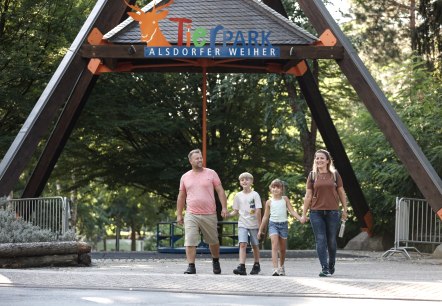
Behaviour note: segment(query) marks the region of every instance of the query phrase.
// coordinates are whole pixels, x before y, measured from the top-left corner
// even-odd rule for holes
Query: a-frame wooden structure
[[[107,33],[125,19],[128,8],[122,0],[98,0],[93,10],[14,141],[0,164],[0,195],[7,195],[16,185],[21,174],[29,163],[43,135],[47,134],[52,122],[62,109],[55,126],[21,197],[36,197],[40,195],[65,145],[91,91],[100,73],[108,71],[142,71],[143,67],[149,71],[201,71],[202,66],[208,72],[250,72],[291,73],[295,75],[324,141],[342,175],[347,193],[355,213],[363,229],[370,231],[372,224],[372,216],[347,156],[312,73],[305,59],[331,59],[336,61],[383,132],[398,156],[436,213],[442,218],[442,181],[396,114],[347,39],[320,0],[298,0],[301,7],[321,37],[322,44],[280,46],[280,56],[278,60],[247,61],[233,69],[215,65],[217,60],[197,59],[194,65],[173,68],[168,61],[162,69],[160,64],[154,66],[143,55],[143,45],[103,44],[103,33]],[[264,0],[263,3],[283,16],[287,16],[280,0]],[[252,2],[253,0],[235,0]]]

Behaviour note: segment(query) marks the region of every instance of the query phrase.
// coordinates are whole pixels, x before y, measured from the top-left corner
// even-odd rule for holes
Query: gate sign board
[[[317,41],[317,38],[301,28],[283,18],[258,1],[189,1],[172,0],[168,1],[153,1],[143,8],[126,3],[133,11],[126,13],[131,17],[104,35],[103,39],[115,44],[129,43],[134,44],[145,43],[144,57],[149,58],[254,58],[280,58],[281,54],[280,45],[309,45]]]
[[[153,6],[151,10],[146,12],[136,5],[126,4],[138,13],[130,12],[127,14],[139,23],[141,35],[141,40],[146,42],[147,46],[144,51],[144,56],[151,58],[169,58],[167,57],[193,58],[277,58],[281,55],[278,47],[273,47],[270,41],[271,31],[257,30],[242,31],[240,30],[232,31],[222,25],[217,25],[212,28],[199,27],[192,29],[193,20],[185,17],[180,17],[168,18],[168,20],[176,24],[176,46],[172,46],[161,30],[161,21],[165,19],[169,12],[166,8],[174,4],[174,0],[172,0],[164,4],[157,7],[153,1]],[[220,37],[223,46],[216,46],[217,37]]]

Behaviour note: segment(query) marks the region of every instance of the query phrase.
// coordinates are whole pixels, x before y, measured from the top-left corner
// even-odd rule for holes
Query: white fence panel
[[[45,197],[43,198],[34,198],[12,199],[7,200],[3,204],[6,208],[15,212],[17,216],[30,223],[43,229],[48,229],[59,234],[64,234],[69,229],[70,209],[69,200],[65,197]]]
[[[433,211],[427,201],[422,199],[406,198],[396,198],[396,205],[395,232],[395,238],[394,247],[384,253],[382,257],[388,257],[396,253],[400,253],[410,259],[409,251],[414,251],[421,255],[421,253],[417,248],[418,245],[437,245],[442,244],[442,222],[437,215]]]

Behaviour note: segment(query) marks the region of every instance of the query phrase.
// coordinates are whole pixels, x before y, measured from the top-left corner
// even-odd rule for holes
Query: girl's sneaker
[[[284,266],[280,266],[282,267],[279,267],[278,272],[279,276],[285,276],[285,270]]]
[[[279,273],[279,269],[275,268],[273,270],[272,276],[279,276],[280,274]]]

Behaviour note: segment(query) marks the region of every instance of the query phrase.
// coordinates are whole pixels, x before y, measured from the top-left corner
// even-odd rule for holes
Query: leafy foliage
[[[355,26],[361,35],[357,45],[360,47],[361,51],[367,49],[366,55],[375,62],[380,62],[384,64],[393,61],[397,62],[403,60],[410,52],[416,52],[422,56],[426,60],[430,70],[436,70],[439,75],[441,72],[441,56],[442,36],[440,31],[442,23],[442,1],[422,0],[404,0],[400,1],[392,0],[374,0],[370,1],[358,0],[353,0],[353,10],[355,14],[357,22]]]
[[[88,0],[70,0],[66,1],[56,0],[19,0],[15,1],[5,0],[0,0],[0,68],[1,72],[0,77],[0,127],[1,131],[0,144],[0,155],[3,156],[43,90],[60,60],[66,51],[68,46],[73,40],[85,18],[85,14],[94,1]]]
[[[69,231],[61,236],[57,236],[57,234],[46,229],[42,229],[27,222],[20,218],[17,218],[14,212],[9,210],[0,209],[0,243],[17,243],[40,242],[63,241],[74,241],[76,236],[73,231]]]
[[[360,109],[352,122],[351,133],[344,133],[352,145],[353,163],[356,173],[375,216],[376,232],[394,232],[394,223],[395,207],[395,196],[402,196],[422,198],[422,195],[403,165],[399,160],[381,132],[375,125],[372,119],[365,110]],[[442,114],[441,102],[442,92],[439,79],[425,68],[425,64],[417,58],[410,58],[404,65],[391,67],[395,72],[395,77],[389,80],[397,90],[389,99],[394,102],[394,107],[435,169],[437,173],[442,173],[442,156],[441,152],[442,132],[439,122]]]

